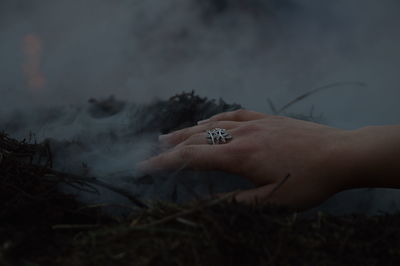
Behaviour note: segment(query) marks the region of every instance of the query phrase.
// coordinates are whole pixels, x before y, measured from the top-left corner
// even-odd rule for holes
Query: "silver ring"
[[[226,129],[219,128],[215,128],[207,131],[207,136],[208,144],[214,145],[215,144],[223,144],[227,143],[234,138],[226,131]]]

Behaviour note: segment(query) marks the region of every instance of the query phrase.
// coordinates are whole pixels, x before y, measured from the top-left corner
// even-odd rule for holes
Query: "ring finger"
[[[212,122],[199,125],[179,130],[166,135],[162,135],[158,138],[163,146],[172,147],[184,142],[191,137],[195,135],[199,135],[195,137],[196,141],[193,141],[197,144],[201,144],[200,139],[201,139],[200,135],[204,136],[204,140],[206,140],[206,131],[215,128],[222,128],[228,130],[233,129],[238,127],[240,123],[231,121],[219,121],[217,122]],[[203,140],[203,144],[206,144],[208,142]]]
[[[209,141],[207,137],[207,131],[203,131],[205,132],[198,133],[191,136],[176,146],[177,148],[182,146],[185,145],[202,145],[209,144]],[[232,138],[231,140],[227,140],[227,144],[232,141],[233,141],[236,135],[237,138],[237,132],[236,128],[234,128],[230,130],[227,130],[227,132]]]

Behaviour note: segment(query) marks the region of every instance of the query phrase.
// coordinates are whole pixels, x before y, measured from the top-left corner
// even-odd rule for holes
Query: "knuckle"
[[[179,149],[178,154],[180,158],[180,159],[184,160],[188,160],[194,156],[195,151],[194,147],[190,146],[184,146]]]
[[[220,127],[218,126],[219,122],[217,121],[211,121],[207,126],[211,129],[216,128]]]
[[[185,145],[187,145],[196,144],[201,137],[203,137],[203,134],[195,134],[190,136],[182,143]]]
[[[234,111],[234,112],[233,114],[237,117],[241,117],[247,114],[249,111],[245,109],[241,109]]]
[[[227,115],[229,115],[230,112],[220,112],[222,113],[218,113],[212,116],[208,119],[208,122],[217,121],[224,119]]]
[[[247,124],[241,127],[241,131],[244,133],[252,133],[257,132],[262,130],[260,126],[256,124]]]
[[[175,132],[171,137],[175,142],[179,142],[185,139],[185,137],[188,133],[188,129],[182,129],[180,130]]]
[[[243,142],[239,144],[231,147],[230,150],[231,153],[229,154],[237,154],[241,159],[243,155],[248,155],[252,148],[248,143],[243,143]]]

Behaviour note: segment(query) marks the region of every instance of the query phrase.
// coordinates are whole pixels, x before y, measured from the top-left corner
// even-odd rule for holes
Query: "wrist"
[[[322,164],[324,171],[324,176],[327,178],[326,183],[332,188],[334,193],[348,189],[355,188],[359,185],[357,180],[358,180],[359,171],[358,166],[361,162],[361,158],[356,154],[358,149],[355,143],[358,133],[357,131],[343,130],[338,130],[329,137],[330,141],[327,149],[326,156],[323,160]]]
[[[397,174],[398,167],[396,163],[400,155],[400,126],[370,126],[354,130],[345,132],[341,147],[338,149],[339,153],[335,155],[339,157],[342,178],[343,189],[370,187],[398,187]]]

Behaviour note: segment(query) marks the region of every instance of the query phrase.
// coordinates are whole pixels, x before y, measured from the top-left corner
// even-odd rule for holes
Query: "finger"
[[[175,147],[178,148],[185,145],[203,145],[207,144],[210,145],[209,141],[208,143],[207,132],[203,132],[201,133],[195,134],[191,136],[184,141],[180,143]],[[226,143],[218,144],[216,145],[225,145],[231,142],[239,136],[239,133],[238,128],[236,128],[229,130],[228,133],[232,138],[227,140],[227,142]]]
[[[184,141],[180,143],[175,147],[179,148],[180,146],[189,145],[203,145],[208,144],[207,133],[205,132],[201,133],[199,133],[191,136]]]
[[[235,121],[239,122],[255,120],[262,119],[268,117],[269,115],[248,110],[242,109],[234,111],[226,112],[215,115],[208,119],[203,120],[198,122],[198,124],[202,124],[207,123],[213,121]]]
[[[235,196],[235,200],[239,202],[242,202],[250,204],[267,203],[267,200],[272,196],[271,193],[275,187],[273,183],[268,185],[263,186],[253,189],[245,190],[238,192]]]
[[[206,131],[215,128],[223,128],[228,130],[231,129],[235,128],[239,126],[239,123],[235,122],[227,121],[214,121],[216,122],[206,123],[208,124],[199,125],[192,127],[186,128],[173,132],[169,134],[159,136],[159,140],[163,146],[169,147],[178,145],[180,143],[184,141],[190,137],[196,134],[202,133],[206,134]]]
[[[238,202],[249,204],[260,204],[267,203],[269,196],[274,189],[274,184],[271,184],[251,189],[236,191],[237,192],[220,193],[213,195],[213,197],[221,199],[221,198],[225,198],[231,195],[230,201],[234,200]]]
[[[176,148],[170,151],[151,158],[138,164],[137,169],[143,173],[148,174],[164,171],[170,171],[180,169],[209,170],[225,170],[225,168],[231,164],[229,156],[220,156],[223,155],[229,155],[230,153],[226,151],[225,145],[189,145]]]

